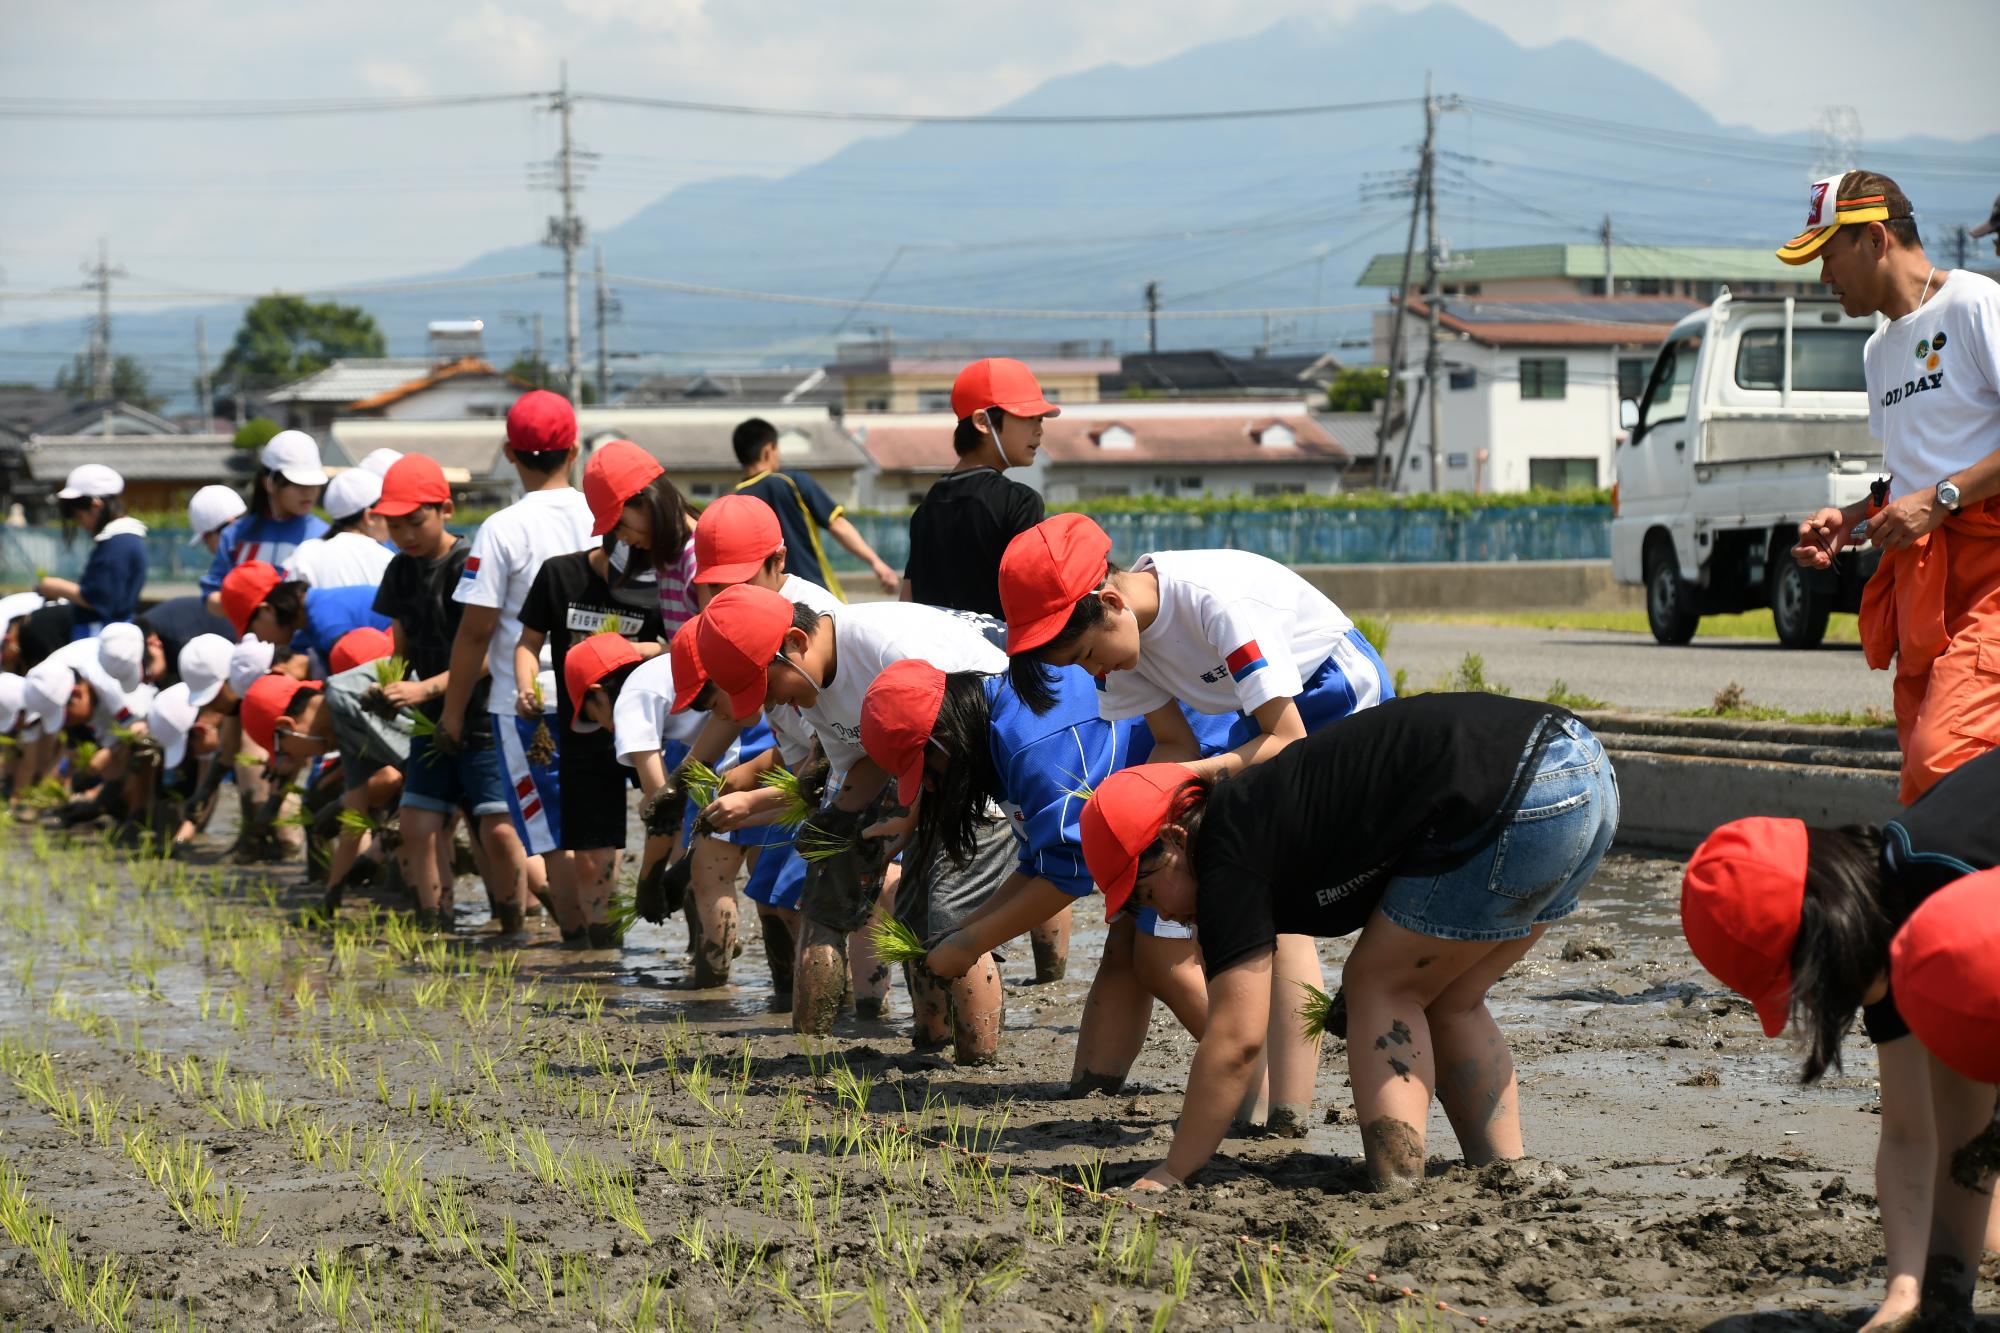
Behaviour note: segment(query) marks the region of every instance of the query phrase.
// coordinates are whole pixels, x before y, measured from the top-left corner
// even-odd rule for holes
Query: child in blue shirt
[[[124,480],[115,470],[101,464],[86,464],[74,469],[56,497],[67,537],[76,526],[92,533],[93,547],[78,582],[43,576],[35,590],[45,598],[72,602],[71,640],[95,637],[105,625],[134,619],[146,578],[146,526],[123,513]]]
[[[210,602],[210,609],[222,614],[221,589],[224,578],[238,565],[257,560],[282,570],[298,546],[309,539],[324,537],[329,526],[312,512],[328,479],[321,465],[317,443],[302,431],[287,430],[273,437],[260,452],[260,471],[252,486],[248,512],[222,529],[211,566],[198,583]]]

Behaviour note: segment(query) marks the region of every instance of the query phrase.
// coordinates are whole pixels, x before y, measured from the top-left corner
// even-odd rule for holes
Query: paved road
[[[1750,702],[1797,712],[1810,710],[1857,711],[1877,706],[1887,713],[1891,705],[1890,673],[1867,670],[1859,645],[1832,645],[1809,651],[1788,650],[1771,641],[1701,638],[1684,647],[1661,647],[1649,635],[1417,622],[1393,617],[1387,665],[1407,671],[1411,686],[1434,687],[1453,672],[1468,652],[1484,657],[1486,678],[1520,695],[1543,695],[1558,678],[1575,691],[1628,707],[1667,711],[1709,707],[1718,691],[1735,681]]]

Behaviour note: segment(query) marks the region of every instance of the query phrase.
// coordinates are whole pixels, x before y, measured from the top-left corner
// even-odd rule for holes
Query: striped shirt
[[[658,586],[660,613],[666,639],[670,641],[680,626],[696,617],[698,612],[693,582],[696,565],[694,541],[691,535],[678,560],[658,571]]]

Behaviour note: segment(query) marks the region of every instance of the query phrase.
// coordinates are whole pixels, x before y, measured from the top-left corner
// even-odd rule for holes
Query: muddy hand
[[[684,819],[687,794],[683,785],[670,775],[663,788],[643,799],[638,810],[647,836],[667,836],[677,833]]]
[[[1161,1163],[1134,1182],[1128,1189],[1133,1193],[1161,1193],[1180,1187],[1184,1182],[1168,1170],[1165,1163]]]

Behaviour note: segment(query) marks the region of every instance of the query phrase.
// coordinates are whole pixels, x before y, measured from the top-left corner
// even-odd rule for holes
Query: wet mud
[[[1492,1007],[1513,1044],[1529,1160],[1467,1168],[1435,1109],[1420,1162],[1405,1126],[1394,1147],[1422,1184],[1389,1194],[1370,1190],[1340,1042],[1330,1038],[1303,1139],[1239,1136],[1182,1192],[1134,1197],[1123,1189],[1165,1154],[1193,1046],[1162,1008],[1124,1085],[1071,1094],[1070,1058],[1104,928],[1079,912],[1066,977],[1035,986],[1032,950],[1012,951],[997,1059],[972,1070],[911,1048],[909,997],[898,987],[880,1020],[828,1005],[825,1039],[794,1035],[790,1015],[769,1012],[771,983],[761,939],[733,961],[731,986],[694,991],[685,925],[634,925],[621,950],[566,951],[543,923],[520,949],[496,947],[476,883],[461,884],[456,937],[423,937],[352,891],[333,929],[309,918],[318,898],[295,874],[133,861],[17,827],[0,832],[0,1203],[14,1216],[51,1221],[72,1260],[130,1285],[130,1324],[257,1328],[1430,1328],[1835,1329],[1856,1327],[1882,1289],[1881,1242],[1870,1184],[1876,1124],[1873,1056],[1855,1039],[1842,1075],[1799,1089],[1793,1052],[1759,1038],[1749,1006],[1717,990],[1687,956],[1675,926],[1676,863],[1614,855],[1580,909],[1495,989]],[[72,1327],[83,1322],[44,1273],[46,1242],[0,1232],[0,1326]],[[1990,1324],[1999,1305],[1988,1260],[1977,1305]],[[846,987],[830,970],[797,985],[838,998]],[[1345,943],[1321,950],[1336,975]]]

